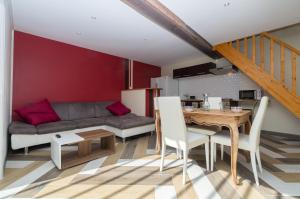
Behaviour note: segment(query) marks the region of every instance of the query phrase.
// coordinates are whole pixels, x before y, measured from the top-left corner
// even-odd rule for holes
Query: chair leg
[[[206,166],[208,172],[209,170],[209,158],[210,160],[209,153],[209,142],[205,143],[205,152]]]
[[[220,146],[221,148],[221,160],[223,160],[224,150],[224,145],[221,144]]]
[[[214,149],[215,143],[211,142],[210,146],[211,144],[211,162],[210,160],[211,166],[211,171],[213,171],[214,161]]]
[[[182,150],[181,150],[178,148],[176,148],[176,151],[177,159],[182,159]]]
[[[161,173],[163,170],[164,162],[164,158],[165,154],[166,146],[163,142],[162,144],[161,155],[161,162],[160,169]]]
[[[25,147],[24,150],[24,154],[27,155],[28,155],[29,147]]]
[[[179,149],[179,159],[180,159],[184,158],[182,156],[183,151]]]
[[[258,177],[256,165],[255,152],[250,152],[251,163],[254,175],[255,181],[257,185],[258,186],[259,186],[259,182]]]
[[[262,167],[260,155],[260,151],[258,149],[256,152],[256,156],[259,168],[260,173],[262,173]]]
[[[183,180],[182,178],[183,181],[182,182],[184,186],[186,182],[186,176],[187,162],[187,158],[188,152],[189,151],[185,150],[183,152],[183,161],[184,159],[183,164]]]
[[[217,154],[216,156],[217,152],[217,145],[218,144],[214,143],[214,162],[216,162],[216,160]]]

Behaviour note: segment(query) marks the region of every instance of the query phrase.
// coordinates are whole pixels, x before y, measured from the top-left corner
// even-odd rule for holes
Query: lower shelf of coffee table
[[[62,163],[61,168],[64,169],[68,168],[93,160],[106,156],[107,156],[114,153],[114,150],[108,149],[96,149],[90,154],[84,156],[80,156],[78,153],[78,151],[69,152],[63,155],[62,156]]]

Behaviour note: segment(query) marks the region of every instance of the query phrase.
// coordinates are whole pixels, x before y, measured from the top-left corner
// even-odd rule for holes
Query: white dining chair
[[[204,126],[196,125],[192,126],[188,126],[187,129],[190,132],[197,133],[205,135],[207,135],[209,138],[210,141],[210,136],[214,135],[216,132],[220,131],[219,127],[213,128],[215,129],[210,129]],[[210,153],[214,152],[216,155],[216,149],[215,151],[210,151]],[[216,158],[214,158],[214,161],[216,161]]]
[[[189,150],[200,145],[205,144],[205,149],[206,163],[207,171],[209,168],[209,140],[208,136],[202,134],[194,133],[187,131],[187,130],[183,113],[181,106],[180,97],[158,97],[158,104],[160,113],[161,123],[162,141],[161,160],[160,171],[163,171],[164,162],[164,158],[166,150],[166,146],[169,146],[178,149],[183,152],[183,184],[185,184],[186,180],[187,159]]]
[[[214,110],[219,110],[223,109],[222,102],[222,98],[220,97],[208,97],[209,109]]]
[[[239,143],[238,148],[241,149],[245,150],[250,151],[251,164],[252,166],[253,171],[256,184],[259,185],[259,183],[256,165],[256,158],[257,160],[260,172],[262,172],[262,166],[260,156],[259,146],[260,142],[260,138],[261,128],[268,104],[268,97],[264,96],[261,100],[258,110],[252,124],[249,135],[245,134],[240,134],[239,137]],[[229,146],[231,146],[231,139],[229,134],[224,132],[225,133],[219,133],[215,135],[211,136],[211,151],[214,151],[215,144],[219,144]],[[211,153],[211,160],[215,159],[214,158],[215,153]],[[211,172],[213,169],[213,165],[214,161],[211,161]],[[223,150],[221,150],[221,156],[223,156]]]
[[[158,97],[154,97],[153,100],[154,104],[153,102],[154,106],[154,110],[156,114],[155,117],[157,119],[159,112],[156,111],[159,111],[158,104]],[[178,149],[176,149],[176,153],[177,159],[182,159],[182,154],[180,150]],[[161,129],[156,129],[157,133],[159,130],[161,133]],[[160,138],[161,137],[156,137],[159,139],[155,140],[158,142]],[[156,123],[156,128],[160,128],[159,127]],[[157,122],[159,121],[154,121]]]

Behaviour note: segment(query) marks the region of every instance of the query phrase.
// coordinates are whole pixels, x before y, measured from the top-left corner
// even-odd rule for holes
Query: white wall
[[[198,77],[180,79],[179,84],[179,92],[182,97],[185,94],[201,97],[202,93],[207,93],[211,96],[221,96],[227,98],[238,98],[238,91],[241,89],[256,89],[260,87],[241,72],[232,76],[222,75],[224,76],[214,76],[210,75]],[[274,98],[270,97],[271,101],[268,108],[263,126],[263,130],[286,133],[296,134],[300,135],[300,119],[297,118],[279,103]],[[300,25],[288,28],[276,31],[272,33],[274,35],[300,50]],[[215,61],[207,57],[201,57],[191,60],[184,60],[179,63],[162,67],[162,75],[172,76],[173,69],[204,63],[211,61]],[[298,58],[297,70],[297,74],[300,74],[300,61]],[[298,79],[297,84],[298,89],[300,88],[299,79],[300,81],[300,76],[297,75]]]
[[[146,90],[144,89],[133,89],[131,90],[122,90],[121,93],[121,100],[124,105],[131,109],[131,112],[140,116],[146,116]]]
[[[7,152],[7,128],[9,123],[11,119],[11,74],[12,38],[13,28],[11,8],[11,4],[10,0],[0,0],[0,178],[3,178],[3,174],[5,161]]]

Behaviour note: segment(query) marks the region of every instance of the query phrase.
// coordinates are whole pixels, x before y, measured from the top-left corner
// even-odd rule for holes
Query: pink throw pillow
[[[33,125],[36,125],[49,122],[54,122],[59,121],[61,120],[54,110],[53,109],[51,105],[47,99],[45,99],[41,101],[24,107],[19,109],[16,109],[15,112],[26,122]]]
[[[110,111],[111,113],[115,115],[120,116],[127,114],[131,112],[132,111],[120,102],[118,102],[120,101],[116,102],[106,107],[106,109]]]

